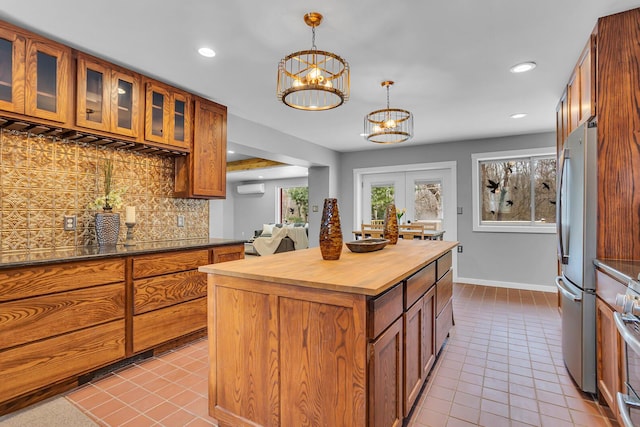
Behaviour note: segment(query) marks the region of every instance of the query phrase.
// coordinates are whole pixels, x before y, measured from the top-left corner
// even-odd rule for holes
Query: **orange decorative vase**
[[[321,224],[320,223],[319,246],[324,260],[339,260],[342,251],[343,241],[338,208],[337,199],[333,198],[326,198],[324,201]]]
[[[398,224],[396,208],[394,204],[389,204],[386,209],[385,214],[384,226],[383,233],[383,237],[389,240],[389,244],[397,244],[398,238]]]

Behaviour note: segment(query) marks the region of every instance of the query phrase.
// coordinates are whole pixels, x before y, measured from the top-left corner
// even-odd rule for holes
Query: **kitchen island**
[[[436,241],[402,241],[370,253],[352,253],[345,247],[339,261],[324,261],[318,248],[200,267],[199,271],[208,273],[208,317],[210,370],[209,385],[210,414],[223,426],[399,426],[410,412],[453,322],[451,252],[458,242]]]

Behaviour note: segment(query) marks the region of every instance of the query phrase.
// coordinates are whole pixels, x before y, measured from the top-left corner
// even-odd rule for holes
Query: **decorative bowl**
[[[358,253],[362,253],[375,251],[383,249],[389,242],[389,239],[377,238],[364,238],[366,239],[357,240],[349,242],[346,242],[347,247],[353,252]]]

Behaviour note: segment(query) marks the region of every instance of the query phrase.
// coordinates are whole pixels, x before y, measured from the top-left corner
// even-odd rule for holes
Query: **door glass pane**
[[[97,71],[87,69],[86,86],[86,120],[101,123],[103,115],[103,74]]]
[[[36,103],[38,109],[44,110],[52,112],[56,112],[57,95],[57,57],[38,51],[37,54],[37,82],[36,86],[37,90],[37,98]]]
[[[431,226],[427,228],[440,229],[443,217],[443,211],[442,188],[441,182],[416,181],[414,187],[414,213],[416,222],[417,221]]]
[[[395,189],[393,185],[375,185],[371,187],[371,220],[384,220],[387,205],[395,202]]]
[[[164,104],[164,96],[157,92],[153,92],[152,99],[152,134],[158,136],[163,136],[163,122],[164,116],[163,112]]]
[[[13,58],[12,51],[13,43],[4,39],[0,39],[0,100],[10,102],[12,101],[12,76]]]
[[[119,128],[132,129],[132,104],[133,84],[127,80],[118,79],[118,98],[117,119]]]
[[[174,139],[178,141],[185,141],[184,131],[185,133],[185,102],[180,100],[175,101],[174,126]]]
[[[535,222],[548,223],[555,223],[556,217],[556,163],[555,159],[539,159],[535,161],[535,173],[534,177],[535,181]]]

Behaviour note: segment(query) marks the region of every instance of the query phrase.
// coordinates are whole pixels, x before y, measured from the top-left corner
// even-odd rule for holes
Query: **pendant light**
[[[365,117],[364,124],[364,135],[367,140],[374,143],[387,144],[400,143],[409,140],[413,135],[413,116],[411,112],[401,109],[389,108],[389,88],[395,83],[392,81],[382,81],[381,86],[386,87],[387,93],[387,108],[374,111],[370,113]]]
[[[311,111],[328,110],[339,106],[348,100],[350,91],[350,73],[348,63],[342,58],[334,53],[317,50],[315,43],[315,31],[322,21],[323,17],[320,13],[312,12],[304,16],[305,23],[312,28],[312,49],[291,53],[281,60],[278,67],[277,96],[287,106],[298,109]]]

